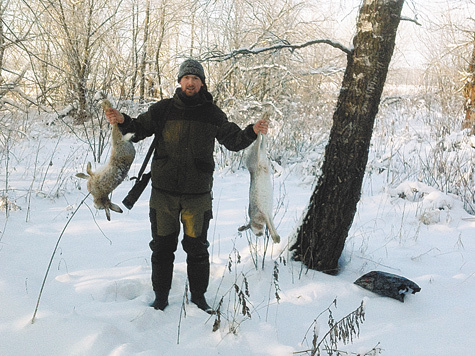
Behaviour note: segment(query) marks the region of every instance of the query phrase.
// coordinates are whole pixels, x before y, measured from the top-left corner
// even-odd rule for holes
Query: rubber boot
[[[210,314],[215,314],[215,310],[212,309],[208,304],[205,297],[205,293],[208,287],[209,279],[210,267],[209,260],[201,261],[197,263],[187,258],[187,271],[188,275],[189,285],[191,296],[191,302],[195,304],[200,309]]]
[[[168,300],[168,293],[164,294],[163,295],[158,292],[155,292],[155,299],[153,303],[150,306],[157,310],[162,310],[163,312],[165,308],[169,305]]]
[[[155,299],[151,306],[157,310],[163,310],[169,305],[168,300],[169,292],[171,288],[172,279],[173,273],[173,263],[170,265],[165,265],[162,263],[152,263],[152,284],[155,294]]]
[[[207,290],[209,282],[210,269],[209,254],[207,250],[209,243],[201,238],[192,238],[186,235],[185,236],[182,242],[185,252],[187,252],[187,272],[189,284],[189,288],[191,295],[191,302],[195,304],[199,308],[209,314],[215,314],[215,312],[208,304],[205,297],[205,293]]]
[[[172,282],[174,263],[175,256],[174,253],[176,250],[178,234],[174,233],[166,236],[155,236],[153,240],[150,244],[152,251],[152,255],[151,259],[152,265],[152,273],[151,277],[153,289],[155,293],[155,301],[150,305],[155,309],[163,311],[168,305],[168,297]]]

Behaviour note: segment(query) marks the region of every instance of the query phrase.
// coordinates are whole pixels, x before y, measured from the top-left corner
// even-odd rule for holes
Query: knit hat
[[[191,59],[187,59],[180,65],[178,75],[178,81],[179,83],[182,78],[182,77],[189,74],[198,76],[201,80],[204,85],[205,81],[205,75],[204,70],[202,66],[198,61]]]

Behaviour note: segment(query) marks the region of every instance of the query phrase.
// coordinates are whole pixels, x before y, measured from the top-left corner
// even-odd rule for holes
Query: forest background
[[[49,113],[49,124],[58,124],[88,144],[95,161],[100,163],[109,141],[108,125],[97,104],[102,97],[110,97],[119,109],[133,115],[143,111],[149,103],[172,95],[176,87],[177,68],[185,58],[193,57],[203,62],[207,75],[207,84],[219,106],[239,125],[255,121],[263,104],[274,106],[274,132],[270,158],[279,163],[313,150],[326,139],[346,62],[346,55],[340,48],[351,48],[360,2],[347,0],[326,2],[285,0],[281,1],[191,1],[167,0],[157,1],[53,0],[17,1],[2,0],[0,8],[0,90],[2,147],[7,151],[15,138],[25,133],[38,116],[32,113]],[[435,136],[439,137],[459,128],[463,120],[465,101],[463,90],[465,83],[473,82],[473,67],[469,70],[474,48],[474,2],[470,0],[439,1],[406,1],[396,43],[396,48],[386,82],[383,105],[409,105],[415,109],[441,107],[443,117],[431,118]],[[465,197],[469,181],[453,191]],[[236,159],[235,155],[231,154],[225,165]]]
[[[32,107],[41,112],[55,112],[58,120],[77,133],[79,124],[95,131],[90,138],[98,162],[101,158],[104,146],[105,124],[97,108],[98,92],[113,98],[124,111],[131,102],[145,103],[168,97],[175,91],[177,66],[188,56],[202,60],[206,68],[208,85],[219,105],[238,121],[249,120],[249,115],[238,115],[242,107],[264,102],[271,103],[280,114],[279,135],[305,134],[312,131],[309,127],[328,127],[346,62],[345,52],[326,44],[312,44],[299,49],[267,50],[257,55],[239,55],[239,48],[260,51],[277,46],[307,44],[311,41],[325,39],[350,48],[360,1],[240,1],[181,1],[177,0],[147,1],[64,0],[58,1],[2,1],[0,9],[0,94],[4,126],[12,115],[28,113]],[[424,98],[437,96],[437,100],[447,110],[463,110],[461,91],[473,49],[473,0],[453,1],[406,1],[403,12],[406,20],[401,23],[388,79],[386,95],[410,93]],[[292,142],[304,140],[276,137],[279,141]],[[66,115],[75,119],[72,123],[65,120]],[[459,123],[440,123],[451,127]]]
[[[346,62],[346,55],[339,47],[351,48],[360,1],[354,1],[137,1],[48,1],[2,1],[0,9],[0,133],[1,205],[4,221],[0,237],[1,267],[11,273],[0,281],[4,293],[5,318],[11,314],[22,319],[0,323],[0,331],[12,337],[2,347],[13,355],[24,335],[36,334],[29,345],[33,350],[37,341],[43,350],[51,351],[38,330],[19,325],[32,306],[57,230],[50,231],[36,221],[49,204],[67,205],[59,215],[68,218],[84,196],[80,181],[73,176],[91,159],[96,167],[104,163],[110,151],[110,129],[97,102],[107,96],[117,108],[133,116],[144,111],[151,102],[171,96],[176,87],[177,68],[185,58],[192,57],[201,60],[206,69],[208,87],[229,118],[242,126],[259,118],[263,107],[273,107],[269,153],[277,177],[298,175],[305,184],[312,185],[318,175]],[[398,252],[421,239],[424,227],[444,222],[444,208],[427,212],[420,206],[433,189],[458,198],[467,214],[474,214],[473,142],[470,130],[462,130],[466,104],[463,87],[474,78],[468,67],[473,59],[475,5],[473,0],[429,1],[406,1],[376,125],[370,163],[367,168],[366,192],[381,187],[395,187],[408,181],[421,183],[395,194],[403,201],[420,204],[415,209],[419,224],[415,233],[409,224],[402,225],[408,212],[403,207],[400,231],[391,231],[392,238],[399,238]],[[57,270],[71,269],[46,286],[59,297],[47,300],[40,318],[50,324],[52,336],[61,330],[57,315],[48,320],[48,314],[69,303],[60,297],[66,282],[73,286],[78,275],[81,282],[94,275],[98,282],[103,274],[125,294],[130,293],[145,306],[148,296],[148,269],[127,271],[141,286],[138,292],[131,292],[135,285],[116,282],[115,255],[101,261],[107,270],[94,272],[76,270],[99,263],[97,256],[60,257]],[[232,191],[235,181],[228,185],[225,173],[232,172],[242,179],[243,153],[231,153],[217,146],[216,157],[219,174],[224,174],[217,182]],[[353,279],[360,271],[359,267],[335,280],[318,275],[325,283],[321,291],[333,292],[335,285]],[[362,249],[382,242],[357,223],[351,238],[363,236]],[[442,256],[445,250],[425,247],[414,248],[414,262],[439,251]],[[90,326],[81,312],[82,295],[77,293],[69,296],[85,325]],[[299,209],[301,205],[282,206],[286,192],[279,192],[276,211]],[[76,315],[67,315],[68,335],[74,340]],[[142,211],[141,217],[126,228],[144,225],[146,207],[137,206],[134,212]],[[143,328],[152,321],[162,324],[161,316],[144,313]],[[462,275],[464,291],[469,291],[472,273]],[[396,341],[383,345],[390,354],[398,354]],[[420,274],[417,282],[431,284],[438,279]],[[233,202],[223,200],[217,208],[222,215]],[[17,246],[31,246],[29,240],[46,236],[33,247],[39,252]],[[460,237],[454,244],[460,250],[471,242]],[[267,257],[263,256],[247,257],[247,267]],[[292,272],[292,282],[280,280],[280,289],[294,284],[297,275]],[[390,263],[382,258],[368,264],[381,268]],[[148,142],[137,145],[138,157],[143,157]],[[125,319],[114,310],[114,328]],[[455,220],[466,221],[462,212],[450,212]],[[98,328],[88,328],[107,341],[107,327],[102,335]],[[77,240],[72,250],[79,251],[84,248],[83,240]],[[403,233],[414,234],[414,240],[402,243]],[[93,312],[94,323],[102,325],[101,313]],[[292,237],[291,225],[282,223],[281,229]],[[115,249],[127,238],[114,236]],[[92,354],[107,354],[95,343]],[[87,213],[78,220],[85,226],[91,217]],[[470,258],[465,258],[462,270],[470,269]],[[258,336],[260,325],[252,325],[252,334]],[[372,339],[364,344],[365,351],[375,345]],[[320,300],[317,308],[320,313],[327,305]],[[130,224],[132,213],[121,217]],[[299,190],[289,189],[289,200]],[[131,173],[137,172],[140,162],[135,163]],[[422,343],[429,355],[437,354]],[[458,331],[446,325],[444,332]],[[428,293],[423,301],[428,302],[433,295]],[[24,297],[28,306],[18,306]],[[118,336],[112,348],[123,341]],[[235,349],[236,354],[246,352],[240,347]],[[448,296],[452,293],[435,284]],[[284,347],[279,353],[288,354],[289,349]],[[107,288],[107,302],[113,293]],[[115,233],[125,227],[115,225]],[[170,346],[169,354],[179,354]],[[232,343],[224,346],[233,351]],[[407,345],[416,346],[417,339]],[[54,223],[63,226],[66,220]]]

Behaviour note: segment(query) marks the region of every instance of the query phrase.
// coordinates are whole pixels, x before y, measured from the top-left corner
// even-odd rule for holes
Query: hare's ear
[[[110,205],[110,209],[109,211],[109,207],[106,207],[104,208],[105,210],[107,220],[109,221],[111,220],[110,216],[110,210],[117,212],[118,213],[123,213],[123,210],[117,205],[111,202]]]
[[[111,202],[110,209],[115,212],[119,213],[123,213],[123,210],[117,205]]]
[[[77,172],[76,177],[84,179],[88,179],[90,176],[83,173],[78,173]]]
[[[109,221],[111,220],[110,216],[110,212],[109,208],[106,207],[104,208],[107,220]]]
[[[87,170],[86,168],[87,173],[91,176],[93,176],[92,167],[91,163],[89,161],[87,164]]]

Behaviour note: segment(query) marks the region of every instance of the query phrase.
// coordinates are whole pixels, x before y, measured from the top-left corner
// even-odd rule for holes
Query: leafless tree
[[[463,92],[465,99],[465,116],[461,126],[465,129],[469,129],[473,135],[475,132],[475,36],[474,34],[473,49],[472,55],[468,66],[467,71],[463,79],[464,85]]]
[[[23,88],[25,75],[27,70],[27,63],[23,58],[20,48],[32,38],[31,29],[32,25],[27,22],[22,12],[21,4],[6,0],[0,1],[0,104],[2,109],[11,110],[19,110],[25,112],[30,105],[35,103],[34,99],[30,98]]]
[[[373,127],[395,43],[395,39],[404,0],[366,0],[362,3],[357,25],[357,33],[353,40],[354,50],[348,56],[348,62],[333,119],[333,124],[325,153],[321,176],[313,193],[303,222],[298,231],[297,240],[292,248],[295,252],[295,257],[300,260],[309,268],[332,274],[338,273],[338,264],[349,230],[352,224],[361,192],[361,188],[366,166]]]
[[[46,0],[30,1],[22,0],[28,10],[29,17],[34,20],[36,39],[23,49],[32,59],[32,66],[44,94],[48,91],[49,87],[61,87],[60,91],[63,95],[62,101],[71,104],[75,107],[74,117],[77,123],[83,123],[90,119],[89,108],[88,106],[102,76],[101,69],[102,52],[106,47],[106,37],[113,26],[120,2],[115,6],[109,6],[108,2],[104,0],[72,1],[60,0]]]
[[[467,108],[467,95],[469,90],[465,85],[471,82],[470,65],[473,55],[474,42],[475,4],[474,0],[454,0],[449,3],[427,3],[428,8],[424,8],[423,4],[415,3],[415,10],[420,17],[425,31],[420,33],[423,37],[419,51],[424,55],[427,62],[423,76],[419,82],[424,84],[425,95],[436,98],[444,115],[444,119],[432,126],[437,132],[438,137],[461,128],[471,128],[469,122],[464,122],[468,117],[463,105],[465,99],[465,108]]]
[[[150,0],[147,0],[146,3],[145,16],[143,33],[144,35],[142,52],[142,56],[140,66],[140,74],[141,78],[140,85],[140,102],[143,102],[145,97],[146,75],[147,61],[148,51],[148,47],[150,23]]]

